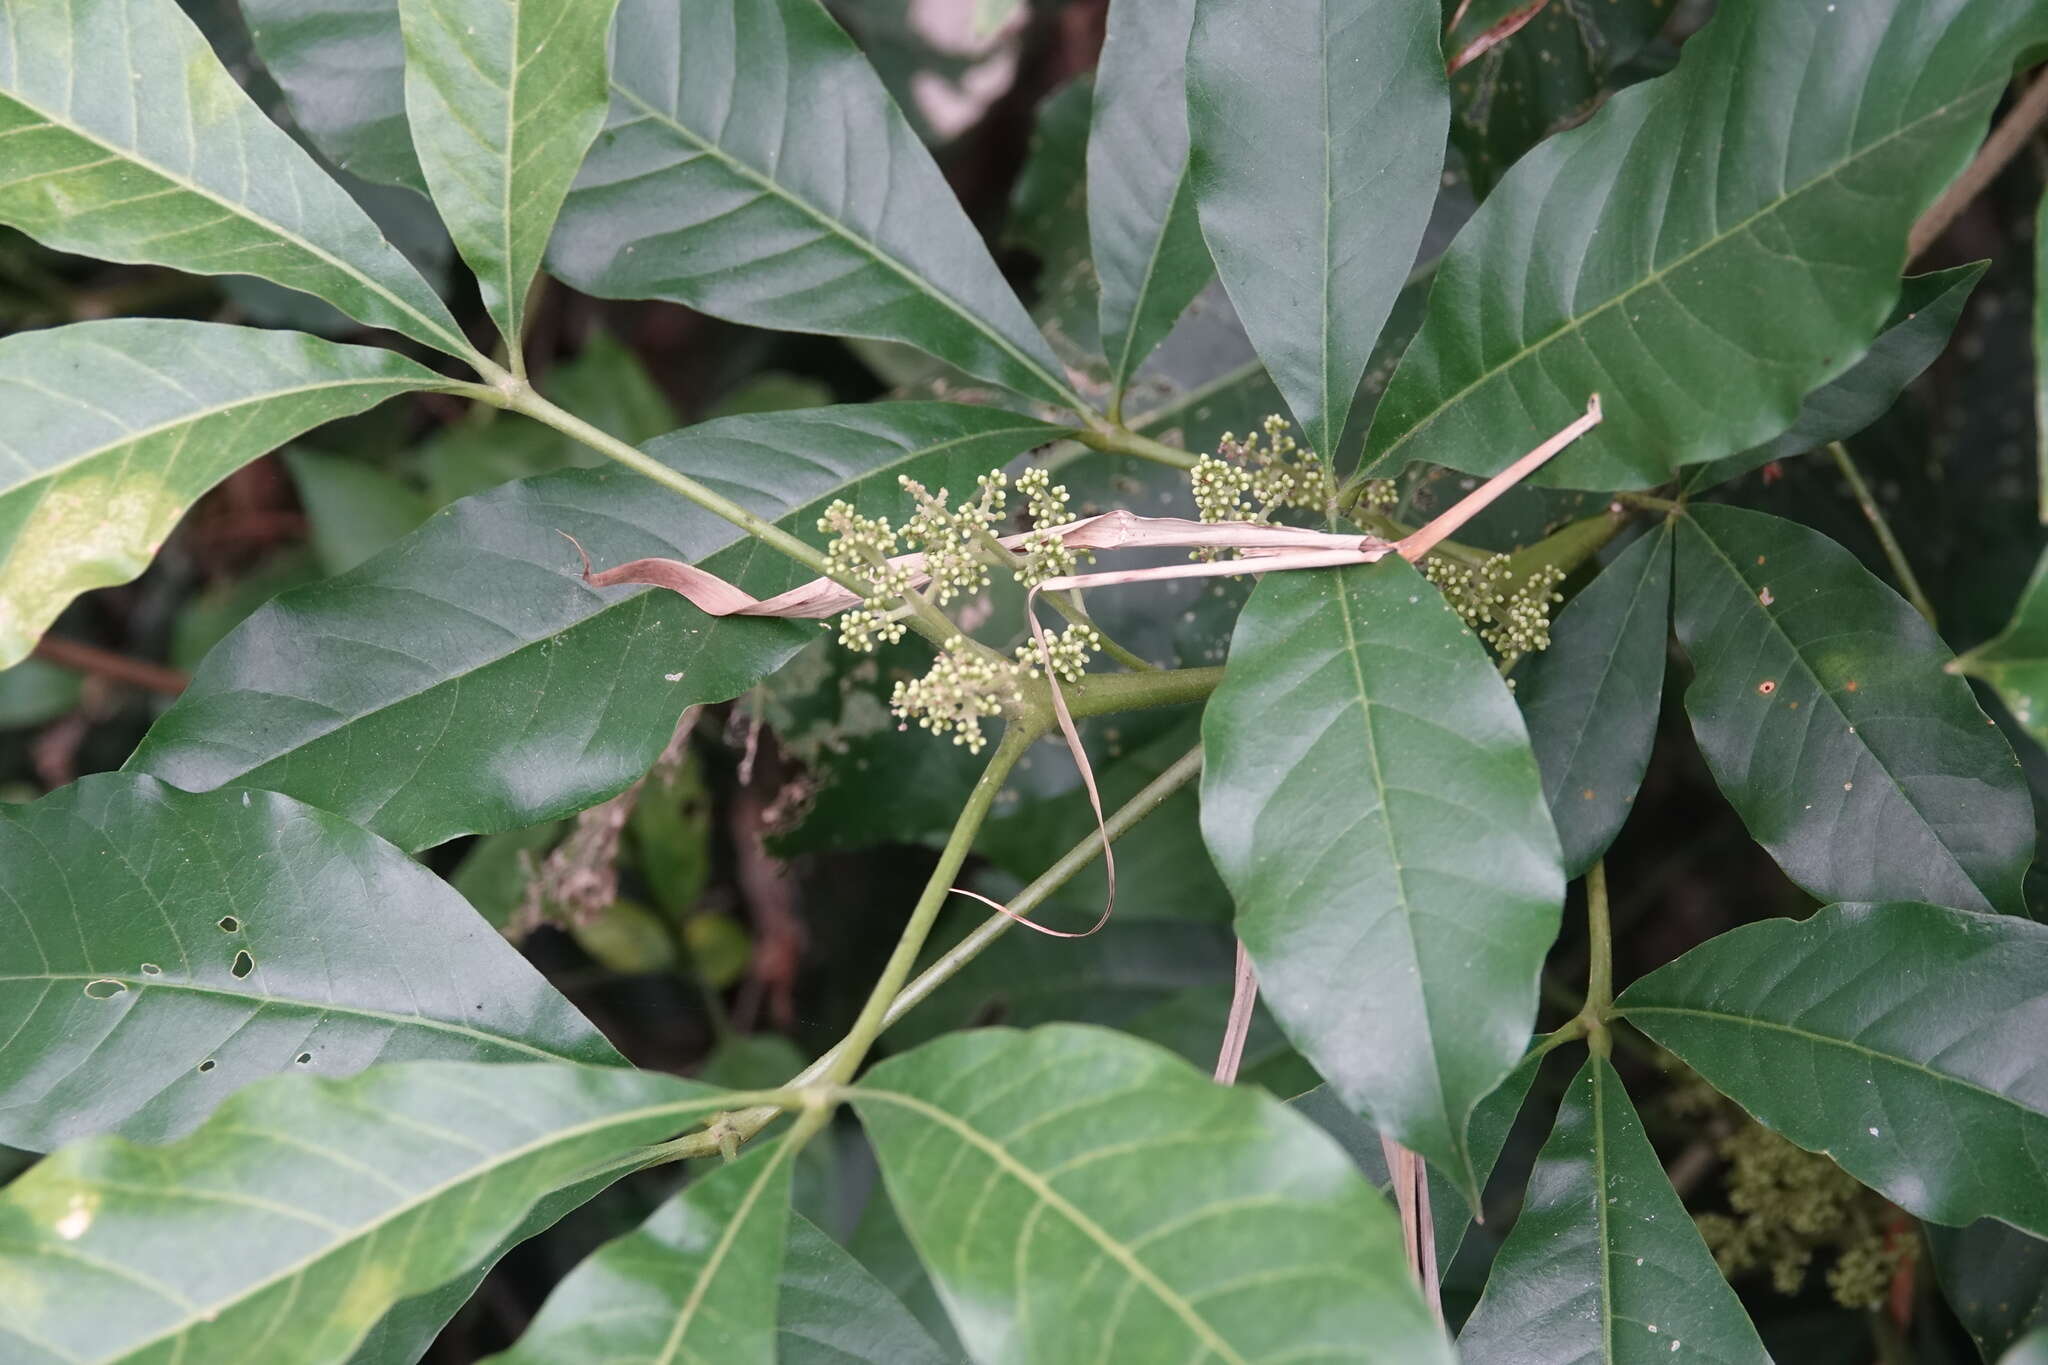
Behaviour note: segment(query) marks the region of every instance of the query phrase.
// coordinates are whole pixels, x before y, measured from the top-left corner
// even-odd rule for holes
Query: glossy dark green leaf
[[[96,0],[8,0],[0,9],[0,127],[10,151],[0,176],[0,219],[53,247],[118,261],[157,263],[196,273],[253,275],[320,297],[363,323],[393,329],[459,357],[473,354],[446,307],[350,197],[244,94],[173,0],[138,0],[117,6]]]
[[[2048,745],[2048,554],[2043,555],[2021,593],[2009,623],[1998,636],[1952,661],[1950,671],[1978,677],[1995,689],[2013,716],[2036,740]]]
[[[563,211],[547,262],[559,278],[600,297],[663,298],[751,325],[908,342],[982,378],[1061,406],[1077,403],[1056,359],[1003,279],[932,160],[857,49],[815,0],[623,0],[614,30],[611,113]]]
[[[568,471],[506,486],[447,507],[417,532],[347,575],[282,597],[254,615],[209,656],[188,690],[146,736],[129,766],[191,790],[237,781],[283,791],[350,818],[411,849],[464,834],[522,827],[582,809],[622,789],[652,765],[685,705],[735,697],[817,635],[817,625],[756,618],[708,618],[668,591],[588,588],[562,532],[577,536],[601,567],[652,554],[690,560],[762,597],[798,585],[810,571],[749,541],[734,527],[619,470]],[[843,496],[869,514],[901,515],[900,473],[955,489],[1062,430],[997,410],[942,404],[889,404],[719,419],[648,443],[649,453],[812,540],[823,504]]]
[[[1452,1358],[1405,1272],[1394,1217],[1331,1140],[1280,1102],[1251,1088],[1226,1088],[1162,1050],[1100,1029],[1054,1025],[1027,1033],[999,1029],[956,1034],[875,1067],[852,1098],[876,1148],[889,1191],[971,1354],[979,1360],[1068,1365],[1073,1361],[1180,1362],[1202,1357],[1248,1362],[1317,1358],[1418,1365]]]
[[[1675,72],[1616,94],[1584,125],[1540,144],[1511,169],[1439,264],[1426,320],[1378,410],[1366,447],[1369,460],[1428,462],[1493,472],[1580,414],[1593,391],[1605,399],[1605,421],[1539,476],[1552,483],[1600,489],[1659,484],[1682,465],[1721,457],[1771,439],[1794,423],[1805,395],[1849,368],[1875,338],[1898,296],[1908,228],[1969,159],[2020,50],[2048,35],[2048,12],[1995,0],[1881,0],[1826,6],[1731,0],[1684,47]]]
[[[12,1041],[0,1056],[0,1141],[38,1150],[101,1131],[152,1142],[187,1132],[241,1085],[281,1071],[348,1076],[377,1062],[419,1060],[618,1062],[605,1039],[446,885],[392,847],[333,816],[270,793],[233,791],[188,796],[145,777],[92,775],[32,803],[0,810],[0,1025]]]
[[[1618,1000],[1620,1012],[1762,1122],[1801,1147],[1830,1155],[1846,1171],[1922,1219],[1958,1226],[1989,1215],[2041,1236],[2048,1228],[2048,1075],[2039,1064],[2041,1036],[2048,1025],[2048,927],[2025,919],[1909,902],[1829,906],[1805,921],[1769,920],[1724,933],[1633,984]]]
[[[1385,1192],[1392,1184],[1379,1132],[1345,1105],[1326,1082],[1288,1100],[1289,1105],[1311,1119],[1340,1143],[1369,1182]],[[1476,1178],[1483,1191],[1541,1066],[1541,1057],[1524,1061],[1475,1108],[1469,1130],[1470,1147]],[[1439,1272],[1448,1269],[1474,1223],[1463,1195],[1439,1170],[1427,1170],[1432,1192],[1431,1207]]]
[[[361,1339],[397,1301],[435,1288],[489,1253],[546,1195],[717,1109],[724,1093],[661,1074],[556,1063],[518,1066],[412,1063],[376,1069],[345,1081],[279,1077],[239,1092],[202,1128],[169,1147],[139,1147],[115,1138],[98,1138],[55,1154],[0,1192],[0,1354],[13,1365],[64,1365],[68,1362],[264,1361],[265,1365],[320,1365],[347,1360]]]
[[[475,273],[486,306],[503,337],[516,349],[524,334],[526,296],[570,185],[605,117],[608,99],[606,40],[617,0],[400,0],[405,46],[405,101],[422,170],[455,243]]]
[[[776,1365],[948,1365],[950,1359],[897,1297],[863,1265],[806,1218],[791,1215],[777,1306]]]
[[[1394,558],[1354,569],[1269,575],[1252,596],[1235,633],[1225,679],[1205,710],[1201,821],[1211,855],[1237,902],[1237,930],[1257,965],[1263,997],[1289,1037],[1349,1105],[1443,1169],[1472,1203],[1478,1192],[1466,1136],[1473,1109],[1519,1062],[1535,1018],[1538,972],[1558,929],[1563,889],[1557,842],[1519,711],[1483,648],[1415,569]]]
[[[678,1361],[714,1361],[726,1365],[776,1365],[777,1285],[790,1218],[791,1143],[781,1140],[762,1144],[738,1160],[709,1169],[664,1203],[637,1229],[602,1246],[557,1286],[514,1348],[488,1357],[496,1365],[665,1365]]]
[[[1458,1339],[1460,1358],[1468,1365],[1573,1365],[1590,1360],[1609,1365],[1660,1365],[1675,1358],[1727,1365],[1770,1365],[1770,1358],[1668,1179],[1619,1078],[1605,1058],[1589,1057],[1565,1095],[1554,1129],[1539,1157],[1519,1216],[1494,1262],[1484,1296]]]
[[[1258,0],[1198,0],[1187,58],[1191,172],[1203,235],[1244,327],[1313,448],[1333,458],[1375,342],[1413,262],[1439,186],[1449,108],[1438,36],[1440,10],[1436,0],[1338,0],[1277,6]]]
[[[1923,1227],[1943,1296],[1976,1343],[1985,1360],[1993,1360],[2027,1332],[2048,1328],[2048,1243],[1990,1219],[1983,1219],[1961,1228],[1927,1225]]]
[[[1683,481],[1688,492],[1695,492],[1732,479],[1775,460],[1790,458],[1859,433],[1879,419],[1945,349],[1988,261],[1904,279],[1899,300],[1883,330],[1853,367],[1805,397],[1793,426],[1775,439],[1753,449],[1688,470]]]
[[[1650,760],[1660,705],[1669,633],[1672,534],[1667,525],[1642,536],[1568,603],[1551,628],[1552,646],[1528,659],[1518,673],[1515,694],[1525,717],[1568,877],[1580,877],[1608,848],[1626,820]]]
[[[1197,219],[1189,172],[1185,56],[1196,0],[1117,0],[1111,6],[1094,88],[1093,117],[1088,139],[1087,204],[1088,231],[1101,292],[1100,327],[1114,394],[1119,398],[1138,367],[1211,278],[1213,270]]]
[[[1673,620],[1695,671],[1684,700],[1700,748],[1719,785],[1750,831],[1794,881],[1820,900],[1911,898],[1961,906],[2016,910],[2035,839],[2031,805],[2017,760],[1960,679],[1942,671],[1950,652],[1919,614],[1842,547],[1795,523],[1727,506],[1695,506],[1679,521]]]
[[[406,116],[404,81],[405,54],[398,0],[239,0],[256,52],[284,95],[294,121],[320,151],[342,169],[369,180],[427,191],[427,182],[418,162]]]
[[[8,414],[0,481],[0,668],[23,658],[58,614],[79,592],[128,581],[141,573],[189,505],[227,474],[313,426],[364,410],[393,395],[443,386],[441,377],[390,351],[336,344],[305,335],[178,320],[126,319],[87,322],[0,338],[0,409]]]
[[[1513,162],[1544,137],[1583,118],[1599,105],[1616,71],[1638,53],[1672,15],[1669,0],[1551,0],[1517,31],[1450,75],[1454,113],[1450,134],[1481,197]],[[1486,0],[1454,8],[1462,17],[1444,41],[1447,61],[1465,51],[1472,42],[1524,11],[1528,0]]]

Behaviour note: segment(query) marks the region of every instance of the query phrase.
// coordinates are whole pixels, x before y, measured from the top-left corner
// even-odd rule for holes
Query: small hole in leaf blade
[[[238,918],[232,915],[226,915],[217,921],[217,927],[223,932],[231,934],[240,931],[241,923]]]
[[[162,974],[162,969],[158,964],[146,962],[140,965],[140,969],[143,974],[149,976],[158,976]]]
[[[245,979],[252,973],[256,965],[253,957],[246,949],[237,952],[231,965],[231,974],[237,979]]]
[[[93,999],[100,1000],[110,999],[125,993],[128,989],[126,983],[113,979],[97,979],[87,983],[84,988],[84,994]]]
[[[302,1065],[307,1065],[311,1063],[313,1055],[309,1052],[302,1052],[294,1058],[295,1064]]]
[[[214,1070],[217,1064],[216,1060],[212,1058],[207,1058],[198,1065],[197,1069],[199,1073],[204,1074]]]

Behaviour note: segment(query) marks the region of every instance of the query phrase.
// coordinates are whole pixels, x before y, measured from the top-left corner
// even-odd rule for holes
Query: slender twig
[[[885,1031],[962,970],[1015,924],[1013,916],[998,913],[985,920],[898,992],[883,1016],[881,1027]],[[1104,825],[1111,842],[1121,838],[1199,774],[1202,754],[1198,746],[1176,761],[1108,818]],[[1015,915],[1029,915],[1101,855],[1103,844],[1093,831],[1006,903]],[[752,1138],[782,1111],[779,1107],[764,1106],[727,1113],[719,1123],[742,1141]],[[660,1160],[679,1160],[715,1154],[720,1148],[713,1132],[707,1130],[686,1135],[660,1147]],[[788,1083],[791,1088],[803,1088],[823,1083],[845,1048],[844,1041],[820,1056]]]
[[[1612,1044],[1608,1021],[1613,999],[1613,958],[1612,935],[1604,861],[1596,861],[1588,871],[1585,880],[1588,922],[1589,954],[1587,995],[1580,1017],[1585,1022],[1588,1046],[1597,1056],[1610,1056]]]
[[[1978,150],[1972,162],[1931,207],[1915,222],[1910,234],[1906,254],[1909,261],[1918,256],[1947,230],[1954,220],[1988,186],[2048,116],[2048,73],[2036,78]]]
[[[1213,1074],[1215,1081],[1225,1085],[1234,1085],[1238,1075],[1258,992],[1256,971],[1244,945],[1240,939],[1237,943],[1233,979],[1233,994],[1218,1059]]]
[[[147,661],[135,659],[80,642],[45,634],[33,649],[34,657],[79,672],[170,696],[179,695],[189,683],[189,675],[180,670]]]
[[[849,1082],[884,1026],[890,1006],[905,987],[940,908],[953,893],[955,881],[981,825],[1014,765],[1041,732],[1035,727],[1013,725],[1006,729],[997,749],[968,798],[927,881],[923,893],[859,1015],[840,1044],[824,1078],[839,1086]]]
[[[1905,596],[1931,626],[1936,623],[1936,613],[1871,490],[1842,442],[1830,442],[1828,448],[1866,519],[1872,528]]]
[[[1549,0],[1531,0],[1508,14],[1478,35],[1468,44],[1446,61],[1446,74],[1453,74],[1507,40],[1533,20],[1545,7]]]

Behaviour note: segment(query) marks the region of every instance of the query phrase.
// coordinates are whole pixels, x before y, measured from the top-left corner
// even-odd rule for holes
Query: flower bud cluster
[[[1359,504],[1369,510],[1382,513],[1389,513],[1400,504],[1399,487],[1393,479],[1375,478],[1363,481],[1359,491]]]
[[[1260,430],[1239,441],[1234,433],[1223,433],[1215,456],[1204,456],[1190,476],[1199,515],[1204,522],[1245,521],[1265,523],[1280,509],[1294,508],[1325,516],[1332,510],[1336,487],[1327,467],[1314,452],[1300,446],[1288,432],[1288,422],[1277,414],[1266,417]]]
[[[926,572],[930,575],[933,599],[940,604],[984,590],[990,582],[988,565],[979,552],[979,540],[1000,522],[1007,499],[1007,479],[999,470],[978,477],[976,496],[948,510],[948,490],[941,488],[935,495],[918,481],[899,475],[899,485],[918,503],[918,510],[902,530],[905,542],[924,551]]]
[[[986,745],[980,722],[1000,715],[1005,703],[1023,701],[1017,666],[972,649],[961,635],[948,639],[928,673],[920,679],[898,682],[893,691],[890,710],[897,716],[935,734],[951,733],[953,742],[978,754]]]
[[[1015,574],[1018,582],[1033,588],[1048,579],[1073,574],[1082,559],[1094,559],[1092,552],[1073,550],[1051,529],[1073,520],[1067,487],[1051,483],[1051,475],[1044,468],[1035,466],[1019,474],[1015,482],[1015,490],[1027,500],[1027,510],[1034,526],[1022,543],[1022,561]]]
[[[1474,569],[1440,555],[1430,555],[1421,566],[1425,577],[1442,591],[1447,601],[1482,639],[1502,655],[1533,653],[1550,647],[1550,609],[1564,599],[1556,590],[1566,574],[1555,565],[1542,565],[1517,584],[1509,556],[1495,555]]]
[[[1767,1269],[1778,1293],[1798,1294],[1815,1254],[1832,1250],[1835,1259],[1826,1279],[1836,1301],[1849,1308],[1881,1307],[1901,1264],[1913,1254],[1914,1238],[1894,1233],[1897,1210],[1846,1174],[1828,1157],[1806,1152],[1754,1122],[1746,1121],[1717,1146],[1728,1163],[1727,1194],[1731,1214],[1699,1214],[1699,1230],[1725,1272],[1732,1275],[1751,1269]]]
[[[1095,629],[1087,625],[1075,624],[1060,632],[1047,634],[1045,655],[1049,657],[1053,671],[1065,682],[1077,682],[1084,675],[1088,661],[1102,646],[1101,637]],[[1027,676],[1035,679],[1043,676],[1042,666],[1045,661],[1035,639],[1028,639],[1018,646],[1016,653],[1018,664]]]
[[[818,520],[818,530],[833,537],[826,551],[827,568],[836,576],[865,590],[861,607],[842,614],[838,621],[840,644],[857,652],[872,652],[879,643],[894,643],[902,639],[906,626],[892,614],[900,599],[911,590],[912,576],[908,570],[889,561],[901,552],[900,536],[887,518],[864,518],[845,500],[835,500]]]

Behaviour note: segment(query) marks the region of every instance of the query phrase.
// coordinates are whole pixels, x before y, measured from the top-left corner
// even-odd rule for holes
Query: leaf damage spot
[[[217,920],[217,926],[222,932],[232,934],[238,932],[242,926],[238,918],[232,915],[226,915]]]
[[[231,975],[237,979],[246,979],[253,971],[256,965],[253,956],[246,950],[240,950],[236,954],[230,966]]]
[[[1778,684],[1775,680],[1767,679],[1758,684],[1757,690],[1759,694],[1768,696],[1775,692]]]
[[[214,1070],[218,1064],[215,1058],[207,1058],[198,1065],[197,1070],[200,1074],[205,1074]]]
[[[90,998],[98,1000],[112,999],[126,993],[128,989],[127,983],[111,978],[103,978],[90,981],[84,986],[84,994]]]
[[[140,971],[147,976],[158,976],[162,974],[162,969],[157,963],[145,962],[140,965]]]

